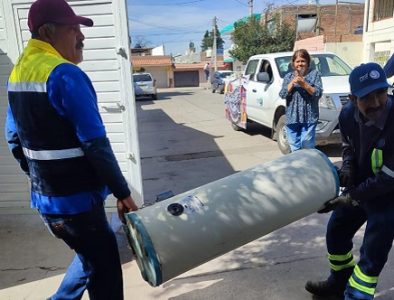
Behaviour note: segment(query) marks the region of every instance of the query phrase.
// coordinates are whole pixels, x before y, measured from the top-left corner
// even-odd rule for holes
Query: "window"
[[[148,81],[152,81],[152,79],[150,75],[151,74],[133,74],[133,81],[136,82]]]
[[[336,55],[328,54],[311,54],[311,68],[315,68],[321,73],[323,77],[334,76],[346,76],[350,74],[351,68]],[[278,68],[280,75],[283,78],[287,73],[292,71],[291,62],[291,56],[286,56],[284,57],[279,57],[275,59],[276,64]]]
[[[373,21],[377,21],[388,18],[392,18],[393,17],[394,7],[394,1],[392,0],[375,0],[375,2],[373,14],[374,14]]]
[[[285,57],[281,57],[275,58],[275,61],[280,74],[280,77],[283,78],[288,72],[292,71],[291,61],[292,57],[290,56],[283,56]]]
[[[248,62],[247,68],[245,72],[245,75],[255,74],[256,72],[259,61],[260,60],[252,60]]]
[[[338,76],[346,76],[350,74],[351,70],[351,68],[343,61],[337,56],[332,54],[315,54],[317,55],[312,55],[312,58],[316,66],[316,69],[321,73],[323,77]]]
[[[268,73],[269,79],[271,82],[273,75],[273,73],[272,68],[269,61],[267,60],[262,60],[261,66],[260,69],[259,73],[260,72],[264,72]]]
[[[349,75],[351,71],[349,67],[341,60],[336,56],[326,56],[325,58],[327,62],[328,69],[324,71],[324,76],[344,76]]]

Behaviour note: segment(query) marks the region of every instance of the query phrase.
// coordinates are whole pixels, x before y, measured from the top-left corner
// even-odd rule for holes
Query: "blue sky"
[[[203,36],[206,30],[211,30],[212,26],[212,20],[216,15],[219,29],[249,14],[248,0],[127,0],[130,32],[133,47],[136,41],[141,41],[145,43],[150,47],[164,45],[166,54],[184,54],[187,49],[190,41],[194,43],[198,52],[200,47]],[[272,1],[254,0],[253,13],[260,13],[267,7],[267,3],[275,3],[275,5],[286,4],[296,5],[309,3],[307,0],[290,0]],[[335,4],[335,0],[320,0],[320,4]],[[347,2],[364,2],[359,0],[347,0]],[[226,40],[225,48],[229,46],[231,42]]]

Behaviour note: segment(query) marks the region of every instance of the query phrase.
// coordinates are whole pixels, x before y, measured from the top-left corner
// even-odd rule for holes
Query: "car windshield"
[[[312,68],[316,68],[322,75],[322,77],[339,76],[346,76],[350,74],[351,68],[342,60],[337,56],[333,54],[311,54],[311,64]],[[287,73],[292,71],[291,62],[291,56],[286,56],[282,57],[274,58],[279,71],[281,77],[283,78]]]
[[[152,81],[152,79],[150,75],[148,74],[133,74],[133,81],[135,82]]]

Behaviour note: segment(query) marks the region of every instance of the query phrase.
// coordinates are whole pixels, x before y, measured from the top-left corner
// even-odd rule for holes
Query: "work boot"
[[[340,284],[335,282],[335,281],[330,280],[327,280],[323,281],[307,281],[306,286],[305,284],[305,289],[312,294],[323,297],[334,296],[341,296],[343,299],[345,289],[346,287],[346,283],[344,284]]]

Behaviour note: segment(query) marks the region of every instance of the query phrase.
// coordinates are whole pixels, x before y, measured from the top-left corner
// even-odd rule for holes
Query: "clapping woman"
[[[279,94],[281,98],[286,99],[286,135],[290,146],[291,152],[304,148],[315,148],[315,132],[317,123],[319,116],[319,112],[318,101],[322,94],[322,84],[320,72],[311,67],[311,58],[306,49],[295,50],[292,59],[291,66],[293,70],[285,75],[282,88]]]

